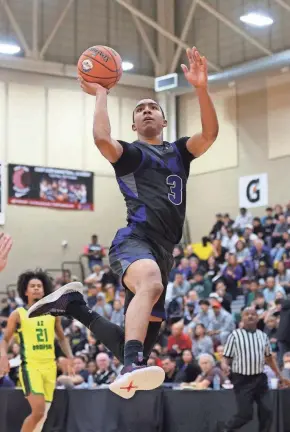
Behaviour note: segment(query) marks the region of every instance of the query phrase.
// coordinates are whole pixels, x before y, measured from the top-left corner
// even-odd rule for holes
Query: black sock
[[[98,340],[102,343],[112,352],[114,356],[118,358],[120,362],[124,364],[124,353],[125,335],[124,330],[115,324],[111,323],[110,321],[88,308],[88,307],[85,303],[81,304],[78,302],[71,302],[67,308],[67,313],[79,321],[87,327],[93,333],[97,340]]]
[[[140,341],[136,340],[131,340],[127,342],[126,342],[124,350],[124,365],[127,366],[134,364],[142,363],[143,359],[143,345]]]
[[[162,322],[149,322],[146,338],[144,342],[144,360],[147,365],[147,361],[151,353],[154,346],[157,342],[158,337]]]

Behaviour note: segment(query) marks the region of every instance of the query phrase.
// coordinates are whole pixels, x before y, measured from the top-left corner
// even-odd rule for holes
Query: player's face
[[[167,122],[164,118],[161,110],[158,104],[154,101],[150,99],[144,99],[139,102],[136,107],[134,111],[134,121],[132,129],[143,136],[150,138],[158,136],[162,132],[163,128],[167,126]]]
[[[38,301],[40,299],[44,296],[44,288],[42,283],[41,280],[37,279],[31,279],[28,284],[25,294],[27,296],[28,300],[29,303]]]

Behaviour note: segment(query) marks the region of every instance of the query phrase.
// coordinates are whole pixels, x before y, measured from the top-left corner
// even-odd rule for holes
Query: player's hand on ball
[[[91,83],[86,81],[80,76],[79,75],[78,80],[83,91],[88,94],[94,96],[103,92],[108,93],[108,90],[97,83]]]
[[[6,267],[8,256],[10,251],[12,247],[12,238],[8,235],[3,234],[5,233],[1,233],[0,236],[0,272]]]
[[[7,356],[5,355],[0,357],[0,378],[4,377],[9,371],[10,369],[9,361]]]
[[[206,88],[208,83],[208,72],[207,61],[205,57],[200,55],[195,46],[191,49],[187,49],[187,55],[189,62],[189,67],[183,64],[181,66],[187,81],[196,88]]]

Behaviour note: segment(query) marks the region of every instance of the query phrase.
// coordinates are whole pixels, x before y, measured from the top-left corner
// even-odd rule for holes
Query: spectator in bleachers
[[[216,216],[216,221],[211,230],[210,233],[211,238],[214,239],[220,236],[220,232],[222,227],[224,226],[224,222],[223,217],[221,213],[217,213]]]
[[[101,266],[97,264],[92,267],[92,272],[85,280],[85,284],[95,284],[102,281],[102,276],[103,278],[104,273]]]
[[[261,292],[261,289],[257,280],[253,279],[250,281],[248,293],[247,291],[246,296],[245,302],[246,306],[250,307],[253,303],[255,299],[256,295],[257,292]]]
[[[254,243],[250,250],[251,258],[252,261],[254,265],[255,271],[258,267],[260,262],[264,262],[268,269],[272,266],[272,261],[270,252],[269,248],[265,245],[263,240],[259,239],[257,239]]]
[[[274,219],[275,219],[277,223],[279,219],[279,216],[284,214],[283,208],[280,204],[276,204],[278,205],[275,205],[274,212]]]
[[[227,290],[232,296],[234,300],[239,293],[238,288],[238,284],[239,282],[242,278],[244,274],[244,270],[242,266],[237,261],[237,257],[233,254],[228,254],[227,264],[223,271],[223,277],[225,280],[227,286]]]
[[[225,345],[227,339],[229,335],[235,328],[235,323],[233,318],[231,314],[224,309],[223,309],[221,304],[217,299],[212,299],[211,302],[212,308],[214,313],[213,317],[210,322],[208,328],[208,334],[212,337],[215,344],[220,344]]]
[[[254,228],[252,224],[247,224],[249,225],[246,225],[245,229],[243,232],[243,238],[245,242],[246,246],[250,248],[258,238],[258,237],[254,232]]]
[[[275,301],[277,292],[280,292],[284,295],[282,296],[286,296],[286,294],[284,288],[278,284],[276,284],[275,279],[273,276],[269,276],[266,281],[266,288],[264,288],[263,293],[265,299],[267,303],[273,302]]]
[[[87,369],[86,368],[86,362],[84,357],[82,356],[76,356],[74,359],[74,367],[75,373],[76,375],[80,375],[83,379],[84,382],[87,382],[89,374]]]
[[[227,292],[227,288],[225,284],[222,280],[221,280],[217,282],[216,287],[216,293],[219,297],[219,300],[222,306],[222,308],[226,310],[227,312],[231,313],[231,310],[232,298],[231,294]]]
[[[229,214],[227,213],[226,212],[223,216],[223,223],[226,228],[230,227],[234,224],[234,220],[232,219],[231,218]]]
[[[274,247],[277,243],[283,242],[282,241],[283,232],[284,233],[288,231],[288,225],[285,218],[284,214],[280,214],[278,217],[278,222],[276,225],[272,235],[272,243]]]
[[[191,284],[191,289],[195,290],[200,298],[208,298],[210,293],[212,292],[212,283],[210,279],[204,277],[204,272],[200,270],[195,273],[195,274],[193,278],[193,282]]]
[[[208,260],[205,267],[205,272],[206,270],[205,277],[208,278],[211,282],[220,272],[220,268],[216,261],[215,257],[214,256],[210,256]]]
[[[191,351],[189,350],[184,350],[182,354],[182,359],[180,367],[178,372],[176,376],[176,382],[183,383],[190,383],[196,380],[199,375],[200,375],[201,371],[201,370]]]
[[[272,245],[272,237],[275,227],[274,218],[270,217],[267,217],[265,221],[264,230],[264,239],[266,244],[270,249]]]
[[[71,344],[73,354],[75,355],[75,354],[84,350],[87,340],[83,330],[83,325],[77,321],[75,320],[74,320],[70,327],[69,334],[68,336],[70,341],[70,346]]]
[[[87,337],[87,343],[86,343],[83,351],[81,352],[86,355],[90,361],[94,359],[95,359],[96,355],[98,352],[97,342],[93,334],[89,331],[88,330]]]
[[[271,207],[267,207],[265,211],[266,213],[266,215],[261,218],[262,225],[265,226],[266,224],[267,218],[269,218],[273,219],[274,214],[273,213],[273,208]]]
[[[189,260],[186,258],[182,258],[180,264],[177,269],[175,273],[180,273],[183,275],[185,280],[189,280],[192,279],[193,276],[191,268],[189,264]]]
[[[190,327],[194,327],[198,324],[203,324],[204,328],[208,328],[210,322],[213,318],[213,312],[211,308],[210,307],[210,303],[207,299],[203,299],[199,301],[199,306],[200,310],[198,314],[196,316],[193,321],[190,325]]]
[[[175,246],[175,248],[173,250],[174,263],[174,267],[177,268],[179,265],[181,260],[184,256],[184,253],[182,247],[178,245],[179,246]]]
[[[120,376],[119,375],[121,372],[123,368],[123,366],[119,360],[115,357],[113,357],[112,364],[112,368],[116,375],[116,376]]]
[[[179,271],[175,273],[175,275],[174,282],[169,282],[169,283],[167,287],[166,299],[169,303],[172,299],[179,297],[182,297],[186,295],[189,291],[191,287],[190,283],[186,280],[184,274]]]
[[[201,369],[202,373],[198,377],[194,383],[194,387],[197,389],[202,389],[213,388],[213,384],[215,376],[219,377],[221,385],[223,384],[224,378],[223,374],[221,370],[215,366],[215,362],[213,357],[209,354],[201,354],[199,358],[199,365]]]
[[[176,360],[173,357],[167,356],[163,358],[162,363],[162,367],[164,370],[165,374],[165,378],[164,383],[167,384],[171,383],[175,383],[176,378],[178,371],[176,364]]]
[[[116,287],[120,286],[119,285],[119,279],[118,275],[114,274],[109,266],[110,265],[103,265],[102,270],[103,270],[103,274],[101,282],[102,282],[103,286],[105,286],[108,284],[112,284]]]
[[[213,248],[213,255],[215,259],[217,264],[220,265],[224,263],[225,259],[225,255],[227,251],[227,250],[222,244],[221,240],[219,239],[215,239],[212,244]]]
[[[278,321],[276,316],[272,315],[271,315],[266,318],[265,323],[264,331],[267,335],[269,338],[271,345],[272,351],[277,353],[278,349],[277,333],[278,329]]]
[[[97,386],[99,387],[103,385],[108,385],[114,381],[116,377],[115,371],[113,370],[111,365],[111,361],[107,353],[99,353],[96,358],[97,369],[97,373],[95,375],[94,380]]]
[[[212,354],[213,354],[214,351],[213,342],[212,338],[208,335],[206,333],[206,329],[205,325],[201,323],[197,323],[193,331],[192,344],[192,351],[194,356],[197,357],[201,354],[205,353]]]
[[[193,250],[194,254],[198,257],[201,263],[206,263],[209,258],[209,257],[213,255],[213,248],[211,243],[208,237],[202,237],[202,239],[200,243],[197,243],[193,245]]]
[[[96,235],[92,235],[90,244],[85,248],[85,255],[87,256],[88,260],[88,265],[91,271],[93,272],[93,267],[96,265],[100,265],[101,267],[103,263],[103,259],[105,255],[105,253],[104,249],[98,242],[98,236]]]
[[[275,284],[278,285],[282,286],[287,294],[289,294],[290,290],[290,269],[286,269],[283,261],[279,261],[277,265],[276,272],[275,280]]]
[[[111,322],[121,327],[125,326],[124,325],[124,310],[120,300],[115,300],[113,305],[113,309],[111,317]]]
[[[106,295],[102,292],[97,294],[97,301],[95,306],[94,307],[95,312],[96,312],[103,317],[110,319],[111,317],[112,311],[112,307],[110,304],[106,303]]]
[[[187,295],[184,299],[184,318],[186,323],[188,323],[192,321],[199,312],[200,311],[199,298],[197,292],[194,290],[190,290]]]
[[[255,217],[253,220],[253,232],[258,238],[263,239],[265,233],[264,228],[259,217]]]
[[[240,214],[237,216],[233,225],[233,228],[239,231],[243,232],[245,229],[247,225],[252,224],[253,217],[252,216],[250,212],[245,208],[241,208],[240,210]]]
[[[224,227],[221,232],[222,232],[221,246],[226,250],[231,253],[235,253],[236,249],[236,244],[239,239],[239,237],[234,231],[231,227],[227,229]]]
[[[168,338],[168,342],[167,347],[169,353],[172,353],[180,355],[181,354],[183,350],[192,348],[192,341],[189,335],[185,334],[184,331],[184,325],[183,321],[180,321],[174,324],[173,323],[171,330],[171,334]]]
[[[242,264],[249,256],[250,252],[248,246],[247,248],[245,242],[243,239],[239,239],[236,244],[235,247],[235,254],[237,258],[237,262],[240,264]]]

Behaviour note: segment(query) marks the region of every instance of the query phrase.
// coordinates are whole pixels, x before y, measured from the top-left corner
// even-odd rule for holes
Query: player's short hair
[[[153,102],[157,104],[160,109],[161,112],[164,119],[165,119],[165,115],[164,111],[158,102],[157,102],[152,99]],[[134,124],[135,118],[134,119],[135,110],[137,108],[138,104],[137,104],[133,111],[132,118]]]
[[[33,279],[37,279],[41,281],[43,285],[44,292],[44,296],[45,296],[53,292],[53,285],[51,277],[44,271],[41,269],[37,269],[34,271],[30,270],[23,273],[18,277],[17,286],[18,294],[25,304],[27,304],[27,297],[25,293],[27,289],[29,282]]]

